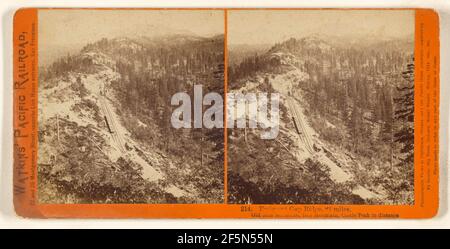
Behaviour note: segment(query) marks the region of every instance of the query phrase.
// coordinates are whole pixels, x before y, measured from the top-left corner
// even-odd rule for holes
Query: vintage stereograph
[[[19,9],[14,16],[14,177],[14,205],[18,215],[35,218],[334,218],[365,219],[430,218],[438,212],[439,196],[439,16],[435,11],[427,9],[74,9],[30,9]]]

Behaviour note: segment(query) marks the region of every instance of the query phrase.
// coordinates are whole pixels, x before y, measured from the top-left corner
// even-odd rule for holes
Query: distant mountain
[[[228,47],[229,53],[229,62],[228,60],[229,65],[233,65],[238,64],[244,59],[250,56],[257,55],[259,55],[267,52],[272,46],[271,44],[235,44],[231,45],[231,43]]]
[[[110,41],[114,40],[126,43],[126,41],[136,43],[147,46],[156,46],[163,45],[172,46],[181,45],[186,42],[192,42],[206,40],[212,40],[223,39],[223,35],[215,35],[208,37],[199,36],[189,31],[181,30],[174,31],[157,29],[154,27],[146,27],[149,29],[154,29],[157,31],[151,32],[138,32],[140,33],[133,32],[133,35],[129,35],[117,37],[103,37]],[[78,53],[86,47],[86,43],[79,43],[72,43],[67,45],[59,44],[49,44],[46,46],[42,45],[39,54],[39,64],[42,68],[50,65],[60,57],[68,55],[74,55]],[[90,44],[97,43],[100,39],[90,42]],[[143,35],[147,33],[151,34],[147,36]]]
[[[135,49],[152,50],[164,48],[167,49],[176,49],[199,48],[206,46],[208,48],[214,49],[214,51],[219,48],[223,50],[223,35],[217,35],[210,37],[203,37],[194,35],[174,34],[161,36],[151,37],[141,36],[134,38],[126,37],[122,37],[111,39],[107,39],[105,38],[96,42],[87,45],[81,50],[84,52],[95,49],[99,49],[104,50],[104,52],[113,54],[119,50],[127,48]]]
[[[291,38],[283,42],[274,45],[269,52],[286,51],[293,53],[303,51],[328,52],[333,49],[337,49],[341,50],[346,49],[366,49],[375,51],[382,50],[387,51],[408,52],[412,51],[414,44],[413,40],[409,37],[401,38],[377,38],[369,36],[370,37],[350,37],[328,36],[310,36],[298,39],[296,38]]]

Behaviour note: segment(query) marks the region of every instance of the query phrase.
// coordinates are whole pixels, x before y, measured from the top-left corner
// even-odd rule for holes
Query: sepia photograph
[[[228,13],[228,92],[243,95],[261,93],[269,95],[279,94],[279,132],[274,139],[261,139],[265,127],[228,129],[228,204],[335,204],[414,205],[414,56],[415,12],[410,10],[231,10]],[[254,121],[251,115],[245,115],[245,110],[243,117],[248,122]],[[244,98],[250,106],[254,98]]]
[[[171,123],[172,110],[171,97],[180,92],[192,96],[195,84],[201,84],[205,92],[224,94],[224,10],[55,10],[39,10],[38,21],[39,64],[38,105],[38,189],[37,194],[39,203],[61,204],[143,203],[148,204],[171,203],[224,203],[224,128],[204,129],[174,129]]]

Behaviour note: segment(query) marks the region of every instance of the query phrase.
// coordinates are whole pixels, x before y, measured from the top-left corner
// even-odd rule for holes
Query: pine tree
[[[414,63],[407,64],[407,69],[402,74],[405,84],[396,88],[400,97],[394,98],[395,106],[395,119],[401,124],[401,128],[395,133],[394,137],[394,141],[402,144],[401,153],[405,153],[406,157],[401,161],[408,164],[413,163],[414,155]]]
[[[348,126],[350,130],[350,134],[353,140],[353,145],[354,145],[353,149],[355,152],[359,150],[358,149],[360,141],[362,126],[362,117],[360,109],[354,103]]]

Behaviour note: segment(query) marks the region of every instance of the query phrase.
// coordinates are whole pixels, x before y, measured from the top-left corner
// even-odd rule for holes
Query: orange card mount
[[[19,9],[14,16],[14,207],[19,216],[34,218],[319,218],[373,219],[430,218],[437,214],[439,203],[439,16],[434,10],[418,9],[181,9]]]

